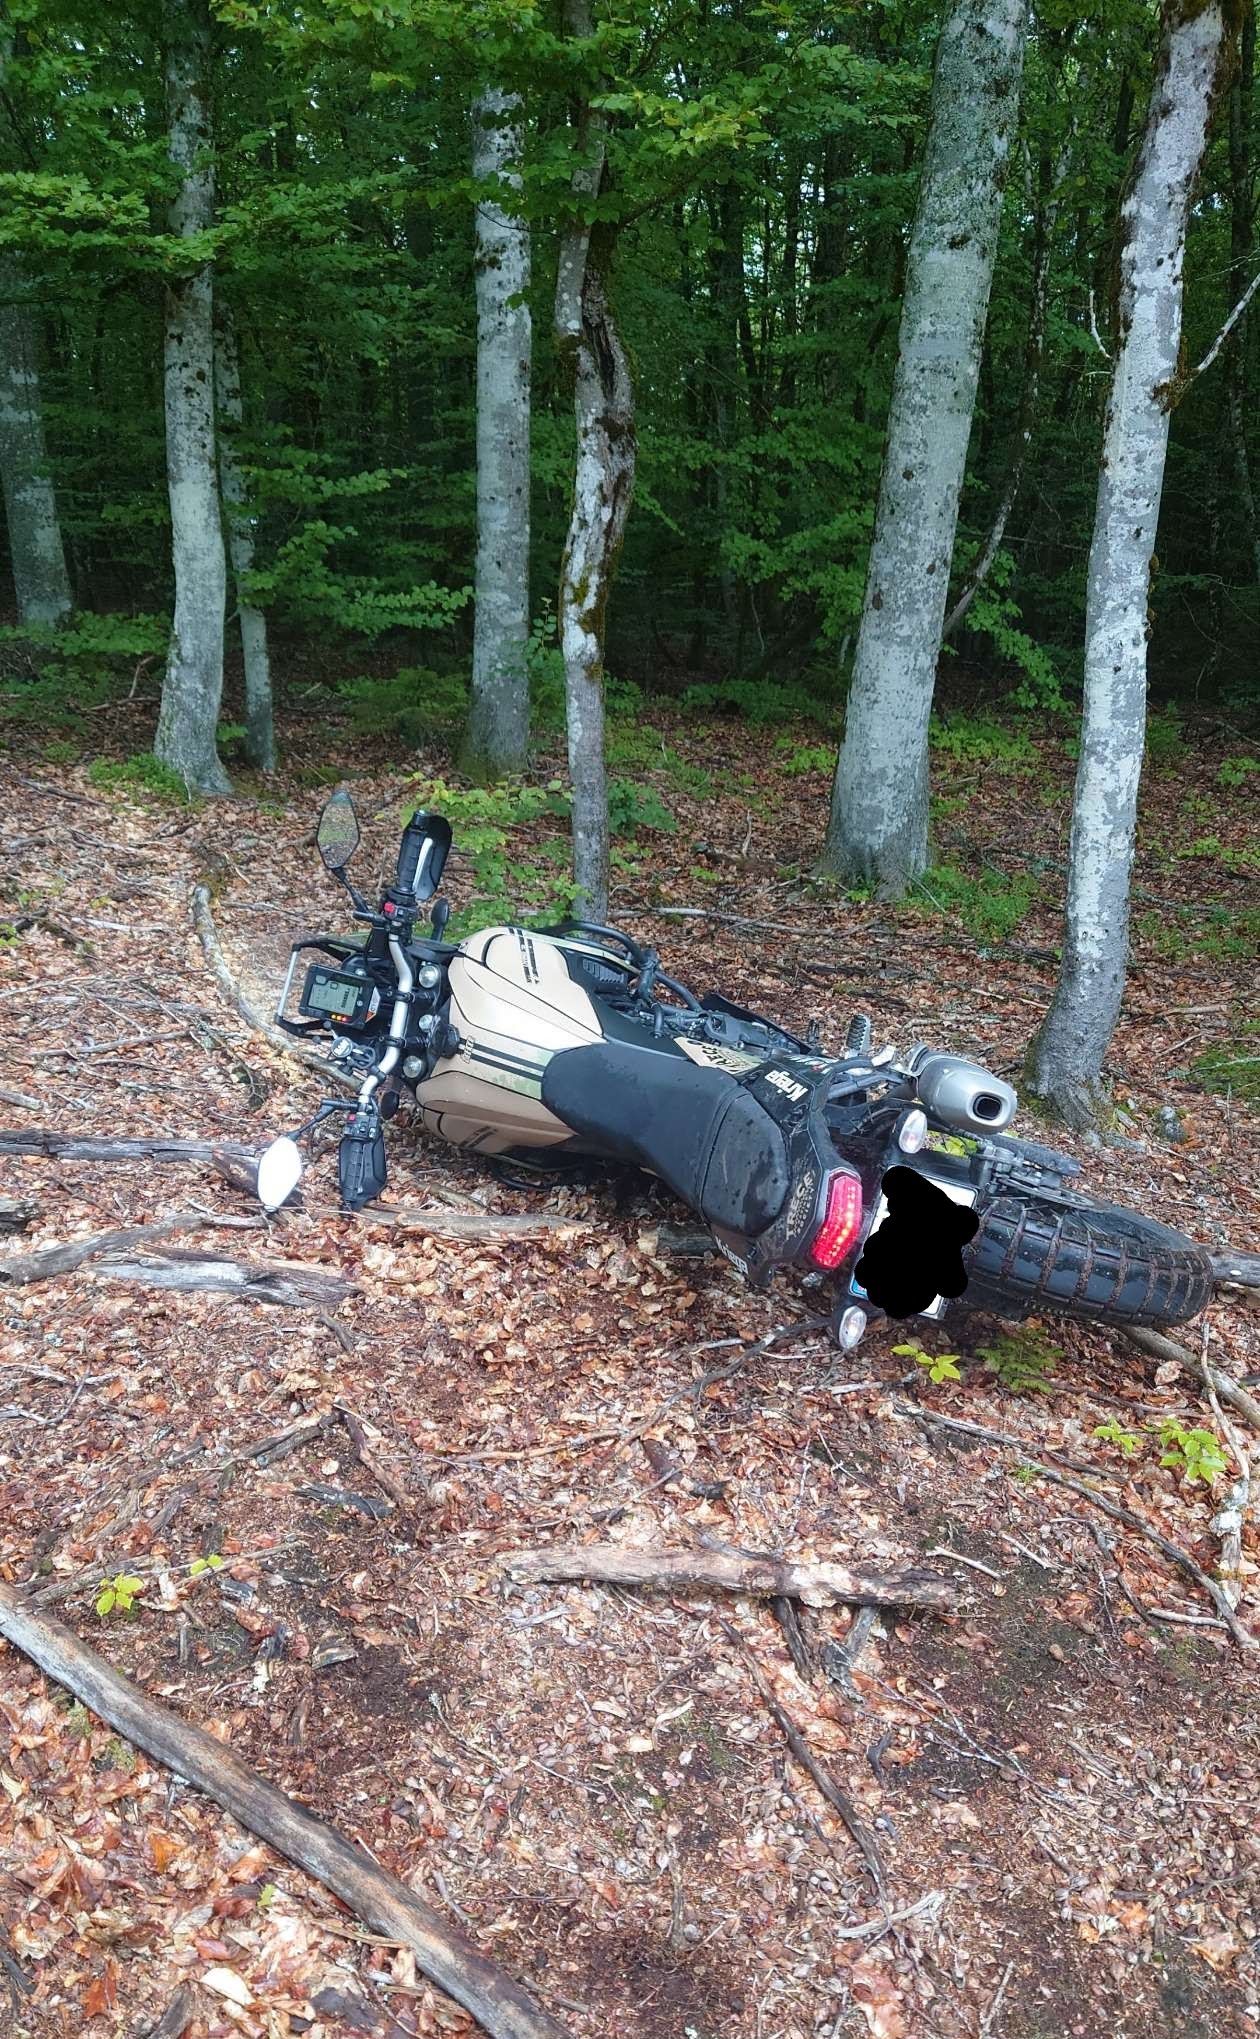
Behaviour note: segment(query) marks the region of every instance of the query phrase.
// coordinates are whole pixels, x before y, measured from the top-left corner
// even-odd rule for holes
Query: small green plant
[[[48,742],[43,746],[42,755],[47,762],[57,765],[72,765],[80,755],[79,745],[68,739],[55,739]]]
[[[1215,1042],[1192,1064],[1192,1073],[1202,1087],[1218,1095],[1230,1094],[1246,1102],[1260,1101],[1260,1020],[1250,1020],[1242,1023],[1232,1038]]]
[[[926,1352],[917,1340],[892,1347],[894,1356],[910,1357],[927,1372],[929,1380],[934,1384],[940,1384],[945,1381],[962,1381],[958,1354],[947,1354],[933,1355]]]
[[[1147,722],[1145,748],[1148,762],[1153,765],[1170,764],[1184,753],[1185,739],[1181,716],[1176,710],[1150,712]]]
[[[259,1908],[265,1910],[269,1908],[274,1904],[277,1894],[277,1886],[269,1882],[264,1884],[260,1890],[256,1901]]]
[[[405,667],[386,678],[361,677],[343,682],[340,691],[349,708],[353,728],[364,734],[392,736],[414,748],[431,739],[450,747],[466,723],[469,701],[468,681],[456,673],[439,673],[425,666]]]
[[[998,1336],[991,1345],[977,1347],[977,1354],[1005,1391],[1014,1394],[1050,1391],[1050,1379],[1062,1352],[1050,1345],[1038,1328],[1026,1326]]]
[[[213,1572],[223,1568],[226,1562],[218,1553],[210,1553],[205,1556],[193,1559],[188,1566],[190,1577],[196,1577],[208,1571]]]
[[[1036,762],[1036,752],[1029,733],[1022,727],[1001,722],[992,717],[958,715],[947,720],[934,715],[930,727],[930,741],[933,748],[958,762],[984,764],[989,770],[1008,772]]]
[[[154,615],[92,614],[84,611],[62,626],[6,626],[0,629],[0,719],[71,731],[81,729],[84,712],[125,695],[146,667],[155,664],[168,645],[169,619]]]
[[[219,723],[216,728],[216,746],[221,756],[228,760],[243,760],[247,730],[244,724],[234,723]]]
[[[138,1577],[121,1573],[103,1581],[94,1604],[96,1614],[104,1620],[116,1612],[125,1616],[132,1613],[135,1600],[145,1587],[145,1581]]]
[[[652,832],[674,832],[677,824],[674,817],[653,787],[622,779],[611,779],[608,783],[608,811],[610,832],[615,835],[634,836],[641,830]]]
[[[88,778],[94,785],[106,789],[127,791],[185,805],[192,804],[185,784],[175,772],[161,762],[151,753],[142,753],[121,761],[97,759],[88,767]]]
[[[775,749],[782,754],[779,760],[780,769],[789,777],[803,776],[812,772],[829,772],[834,769],[836,758],[835,751],[823,746],[796,745],[791,738],[780,737],[776,742]]]
[[[1204,1428],[1185,1429],[1175,1418],[1165,1417],[1158,1425],[1159,1442],[1162,1448],[1161,1465],[1178,1471],[1190,1483],[1201,1480],[1209,1487],[1217,1476],[1227,1469],[1228,1461],[1215,1434]]]
[[[1252,774],[1260,773],[1260,760],[1249,756],[1232,756],[1223,760],[1216,774],[1218,784],[1225,788],[1237,788],[1245,785]]]
[[[1132,1457],[1140,1446],[1140,1436],[1126,1429],[1113,1416],[1105,1423],[1095,1427],[1092,1434],[1098,1440],[1115,1445],[1126,1458]]]
[[[698,683],[687,688],[680,697],[683,712],[705,716],[715,712],[736,715],[755,726],[768,726],[798,719],[826,727],[834,726],[837,716],[836,704],[825,697],[825,689],[812,690],[802,685],[733,678],[724,681]]]
[[[1028,873],[1011,876],[988,872],[973,877],[949,864],[932,867],[915,883],[915,898],[929,910],[944,911],[960,920],[968,932],[981,941],[1002,941],[1015,931],[1030,910],[1037,891],[1038,880]]]

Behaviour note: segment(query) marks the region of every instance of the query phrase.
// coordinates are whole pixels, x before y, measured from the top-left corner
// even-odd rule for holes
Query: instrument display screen
[[[380,1002],[377,987],[366,978],[314,965],[308,972],[299,1007],[303,1014],[330,1018],[353,1024],[361,1024],[369,1018]]]

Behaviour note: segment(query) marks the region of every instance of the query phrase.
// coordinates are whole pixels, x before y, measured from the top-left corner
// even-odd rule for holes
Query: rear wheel
[[[1154,1325],[1183,1323],[1197,1315],[1210,1299],[1213,1281],[1208,1253],[1180,1234],[1143,1217],[1114,1207],[1063,1203],[1007,1193],[979,1212],[979,1231],[962,1253],[968,1276],[965,1305],[1015,1319],[1043,1310],[1101,1323]]]

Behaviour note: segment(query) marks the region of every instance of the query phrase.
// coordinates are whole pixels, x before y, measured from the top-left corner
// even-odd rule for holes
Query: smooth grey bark
[[[215,734],[222,692],[226,566],[217,484],[214,403],[213,275],[210,263],[204,260],[167,288],[165,321],[164,374],[168,492],[171,512],[175,605],[155,748],[156,755],[182,778],[190,790],[206,794],[230,793],[232,787],[216,750]],[[205,232],[213,225],[215,180],[210,90],[211,26],[207,0],[167,0],[163,12],[169,155],[180,181],[169,212],[171,233],[186,239]]]
[[[596,234],[579,218],[563,237],[559,250],[555,312],[556,350],[573,375],[576,449],[573,499],[561,570],[558,623],[565,673],[568,753],[572,796],[573,862],[578,911],[599,921],[607,915],[609,840],[605,759],[604,642],[606,607],[618,560],[634,485],[636,450],[633,392],[628,360],[607,299],[606,269],[612,248],[607,228]],[[598,195],[605,173],[606,146],[604,117],[585,103],[579,108],[577,127],[578,163],[571,182],[576,200],[589,202]],[[566,28],[575,39],[592,34],[589,0],[565,0]]]
[[[251,511],[235,442],[243,423],[243,404],[235,323],[229,307],[220,299],[214,307],[216,429],[219,481],[231,566],[236,588],[238,618],[242,642],[245,698],[245,754],[260,771],[272,772],[276,764],[272,687],[265,613],[244,599],[241,590],[253,566],[255,519]]]
[[[73,607],[54,490],[47,460],[35,330],[26,298],[26,279],[20,262],[10,258],[0,261],[0,469],[11,562],[19,620],[23,625],[60,624]]]
[[[528,676],[530,515],[529,493],[531,317],[527,299],[530,277],[530,235],[525,219],[484,197],[476,206],[477,396],[477,538],[471,711],[460,762],[471,777],[495,779],[525,768],[529,730]],[[523,143],[523,106],[519,96],[489,88],[474,102],[472,168],[478,181],[494,181],[507,197],[520,190]]]
[[[926,866],[928,839],[928,727],[1001,213],[1003,188],[1017,116],[1027,22],[1027,0],[955,0],[937,49],[925,160],[908,254],[905,291],[878,506],[846,720],[820,870],[850,880],[873,881],[879,897],[898,897]]]
[[[1107,1107],[1102,1069],[1123,999],[1128,942],[1130,882],[1146,711],[1146,653],[1150,572],[1161,498],[1171,407],[1177,396],[1186,229],[1215,103],[1229,66],[1236,27],[1219,0],[1165,0],[1157,70],[1137,161],[1120,208],[1117,345],[1108,405],[1087,582],[1084,709],[1070,844],[1066,936],[1054,1001],[1029,1056],[1029,1086],[1073,1126],[1087,1126]]]

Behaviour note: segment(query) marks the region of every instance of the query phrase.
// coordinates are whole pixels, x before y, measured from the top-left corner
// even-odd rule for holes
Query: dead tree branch
[[[142,1226],[116,1230],[45,1248],[33,1253],[10,1256],[0,1259],[0,1280],[25,1285],[58,1277],[73,1271],[91,1258],[139,1245],[145,1245],[179,1234],[210,1228],[256,1229],[262,1221],[254,1218],[213,1216],[197,1212],[185,1212]]]
[[[567,1231],[587,1231],[595,1229],[595,1221],[547,1212],[517,1214],[477,1213],[425,1209],[420,1206],[402,1205],[394,1207],[368,1207],[358,1213],[359,1221],[369,1225],[395,1227],[427,1234],[434,1237],[522,1239]]]
[[[573,1548],[550,1547],[510,1554],[503,1562],[511,1578],[518,1583],[571,1583],[585,1581],[668,1590],[715,1590],[766,1598],[790,1598],[817,1607],[846,1603],[923,1607],[944,1613],[958,1606],[958,1590],[952,1581],[916,1568],[891,1573],[856,1570],[829,1563],[800,1563],[706,1551],[633,1550],[614,1545],[592,1545]]]
[[[324,1270],[293,1262],[276,1263],[246,1262],[173,1251],[168,1254],[104,1260],[98,1272],[105,1278],[176,1290],[201,1290],[226,1294],[242,1300],[254,1300],[291,1306],[334,1305],[357,1291],[355,1285]]]
[[[193,1162],[215,1165],[219,1157],[256,1172],[257,1156],[247,1147],[234,1143],[179,1139],[161,1136],[108,1139],[63,1134],[48,1128],[0,1128],[0,1156],[27,1156],[55,1160],[90,1160],[108,1162],[150,1161],[159,1165]]]
[[[325,1885],[373,1931],[413,1952],[423,1972],[465,2008],[494,2039],[565,2039],[564,2031],[507,1973],[478,1949],[473,1941],[333,1829],[254,1772],[228,1746],[153,1700],[55,1619],[34,1609],[13,1587],[0,1582],[0,1634],[119,1733],[205,1793],[239,1823]]]
[[[203,881],[193,885],[191,896],[192,919],[209,969],[226,1001],[250,1029],[268,1042],[275,1050],[317,1071],[328,1081],[343,1089],[357,1088],[344,1071],[287,1035],[255,1006],[231,971],[219,941],[213,916],[209,886]]]
[[[1125,1330],[1124,1336],[1140,1350],[1161,1361],[1180,1364],[1201,1381],[1237,1414],[1260,1432],[1260,1402],[1230,1376],[1181,1344],[1161,1333],[1142,1326]]]

